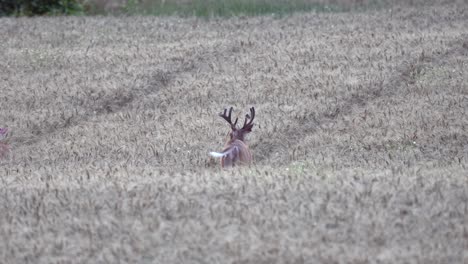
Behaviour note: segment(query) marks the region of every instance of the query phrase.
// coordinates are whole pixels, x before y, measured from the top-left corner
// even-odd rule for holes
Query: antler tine
[[[238,118],[236,117],[235,121],[232,125],[233,128],[235,128],[238,121]],[[229,115],[231,119],[231,114],[233,110],[233,106],[232,108],[231,106],[229,114]]]
[[[255,115],[255,108],[253,107],[251,107],[250,110],[252,116],[251,117],[251,122],[253,122]]]
[[[251,107],[250,110],[250,114],[252,115],[246,114],[244,123],[243,128],[246,128],[247,126],[251,126],[255,116],[255,111],[254,107]]]
[[[226,116],[227,109],[224,109],[224,112],[221,114],[220,112],[219,116],[226,120],[231,126],[232,128],[236,128],[235,127],[237,123],[238,119],[237,117],[235,121],[233,124],[231,120],[231,116],[233,109],[233,108],[232,106],[229,110],[229,114],[227,115]]]

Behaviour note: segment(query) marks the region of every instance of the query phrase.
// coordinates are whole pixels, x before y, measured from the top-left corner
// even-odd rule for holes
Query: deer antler
[[[230,114],[226,115],[227,109],[224,109],[224,112],[221,114],[220,112],[219,116],[226,120],[231,126],[232,129],[234,130],[236,128],[236,124],[237,124],[238,119],[237,117],[235,121],[233,124],[231,120],[231,116],[233,109],[233,107],[231,107],[229,111],[229,113]]]
[[[246,114],[244,124],[241,130],[248,131],[250,132],[252,130],[254,117],[255,117],[255,111],[254,107],[251,107],[250,110],[250,115],[248,114]]]

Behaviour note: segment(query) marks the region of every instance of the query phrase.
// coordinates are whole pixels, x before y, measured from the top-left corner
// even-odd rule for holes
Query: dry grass
[[[0,163],[0,263],[132,262],[140,263],[462,263],[468,261],[468,185],[466,180],[468,159],[468,36],[466,32],[468,18],[466,5],[450,5],[435,8],[399,9],[363,13],[323,14],[302,14],[280,19],[267,17],[212,20],[142,17],[115,18],[111,17],[0,18],[0,35],[5,36],[0,43],[0,125],[11,129],[7,140],[11,151]],[[221,171],[218,162],[207,155],[209,151],[221,150],[228,127],[216,114],[231,104],[240,113],[255,105],[257,112],[257,124],[248,140],[257,163],[249,168]]]

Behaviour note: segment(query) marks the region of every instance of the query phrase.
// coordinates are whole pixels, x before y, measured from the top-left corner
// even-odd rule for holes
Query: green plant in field
[[[142,12],[138,10],[141,8],[139,6],[139,1],[137,0],[128,0],[125,5],[124,7],[124,11],[127,13],[133,13]]]
[[[0,0],[0,16],[6,16],[13,15],[18,16],[51,15],[74,15],[83,13],[83,6],[79,0],[13,0]]]
[[[128,0],[125,6],[124,11],[131,14],[162,15],[199,16],[197,17],[227,17],[241,15],[253,16],[257,15],[270,14],[283,15],[288,13],[297,12],[313,11],[326,12],[340,11],[341,9],[337,6],[313,3],[303,0],[294,0],[292,1],[278,0],[269,1],[265,0],[258,0],[254,1],[248,0],[196,0],[184,2],[174,1]]]

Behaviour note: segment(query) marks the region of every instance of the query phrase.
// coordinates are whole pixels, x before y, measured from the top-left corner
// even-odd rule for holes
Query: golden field
[[[468,5],[455,4],[361,12],[296,14],[278,18],[268,16],[219,19],[131,16],[0,18],[0,127],[8,127],[9,133],[5,141],[10,150],[0,163],[0,263],[429,263],[466,263],[468,259],[468,32]],[[256,107],[255,125],[247,140],[255,159],[253,166],[223,171],[207,153],[223,149],[229,127],[217,114],[232,105],[241,122],[251,105]]]

